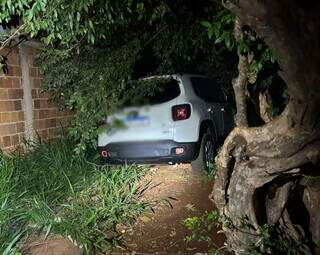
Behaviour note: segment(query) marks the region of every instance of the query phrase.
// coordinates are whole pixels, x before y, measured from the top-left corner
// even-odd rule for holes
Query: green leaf
[[[221,43],[224,39],[223,33],[222,35],[218,37],[215,41],[215,44],[217,44]]]
[[[206,28],[208,28],[212,27],[212,24],[210,22],[206,21],[201,21],[200,24]]]
[[[77,12],[76,16],[76,20],[79,22],[81,18],[81,16],[80,12]]]
[[[211,39],[213,35],[214,31],[213,27],[209,27],[211,28],[208,28],[208,35],[209,39]]]
[[[224,38],[227,49],[231,50],[233,46],[230,36],[230,35],[228,32],[225,36],[225,38]]]
[[[25,231],[21,232],[15,236],[16,237],[12,240],[4,251],[2,255],[10,255],[13,248],[22,236],[23,235]]]

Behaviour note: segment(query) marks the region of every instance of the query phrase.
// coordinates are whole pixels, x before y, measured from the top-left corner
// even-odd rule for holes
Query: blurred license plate
[[[144,126],[149,125],[150,121],[150,118],[147,116],[137,115],[139,116],[127,116],[124,120],[125,123],[131,126]]]

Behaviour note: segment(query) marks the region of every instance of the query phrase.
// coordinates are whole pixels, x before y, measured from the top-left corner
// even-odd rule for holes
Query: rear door
[[[206,102],[206,110],[209,114],[214,122],[216,130],[218,137],[221,137],[224,133],[225,126],[224,123],[224,108],[223,95],[220,86],[214,81],[208,78],[204,77],[191,77],[191,81],[194,89],[195,94]]]
[[[170,79],[163,84],[161,82],[161,89],[157,89],[155,93],[147,98],[142,105],[127,107],[120,111],[119,113],[112,116],[107,121],[113,123],[117,122],[119,123],[118,127],[115,127],[110,130],[99,135],[98,144],[100,146],[104,146],[109,143],[116,142],[144,141],[167,140],[173,140],[173,132],[175,123],[172,119],[172,106],[176,105],[177,99],[180,93],[180,89],[178,81],[174,79]]]

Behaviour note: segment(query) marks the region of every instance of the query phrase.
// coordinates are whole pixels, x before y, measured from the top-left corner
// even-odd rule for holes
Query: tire
[[[199,150],[198,157],[193,161],[191,163],[192,170],[197,173],[200,173],[204,171],[208,172],[209,170],[210,164],[214,163],[214,160],[216,152],[216,148],[214,139],[209,130],[207,132],[203,134]]]

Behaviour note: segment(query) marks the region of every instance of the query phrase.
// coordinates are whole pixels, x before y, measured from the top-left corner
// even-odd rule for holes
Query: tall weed
[[[149,208],[149,205],[138,199],[140,190],[139,183],[141,177],[147,169],[137,166],[120,166],[116,167],[100,166],[90,163],[90,159],[83,155],[74,154],[74,144],[64,137],[50,144],[46,143],[35,144],[27,154],[0,155],[0,254],[17,254],[16,243],[23,241],[24,236],[28,233],[41,232],[48,236],[50,232],[64,235],[76,244],[82,247],[85,253],[92,253],[98,250],[106,250],[116,243],[120,234],[115,231],[117,224],[126,224],[134,220],[140,213]]]

